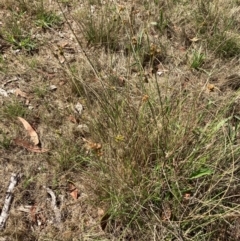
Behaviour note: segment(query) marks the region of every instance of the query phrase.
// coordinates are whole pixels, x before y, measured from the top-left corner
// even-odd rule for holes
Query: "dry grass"
[[[175,240],[239,240],[239,158],[239,118],[240,43],[239,38],[240,8],[239,1],[167,1],[156,0],[152,1],[77,1],[73,0],[53,1],[4,0],[0,5],[0,81],[4,90],[9,91],[19,88],[26,93],[27,98],[11,94],[7,97],[0,96],[0,129],[1,179],[2,193],[0,199],[3,204],[11,172],[21,172],[23,176],[15,190],[14,197],[6,227],[1,235],[4,240]],[[49,149],[48,153],[33,153],[15,144],[13,140],[17,137],[27,140],[27,135],[16,117],[24,117],[37,131],[43,148]],[[56,193],[58,209],[61,213],[61,224],[57,227],[50,197],[45,190],[46,185]],[[68,185],[74,185],[79,191],[79,198],[73,201]],[[81,114],[76,112],[75,107],[78,102],[84,107]],[[19,211],[22,206],[30,206],[30,213]],[[50,89],[54,84],[58,90]]]

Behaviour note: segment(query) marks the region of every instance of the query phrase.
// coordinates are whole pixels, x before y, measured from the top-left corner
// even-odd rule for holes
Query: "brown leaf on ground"
[[[88,150],[96,150],[94,151],[99,150],[103,147],[102,146],[100,143],[96,143],[88,140],[84,138],[82,138],[85,143],[85,148]]]
[[[68,120],[73,123],[77,123],[77,122],[76,118],[72,115],[71,115],[67,117]]]
[[[65,41],[60,41],[58,44],[58,45],[60,48],[64,48],[68,46],[69,44],[69,42]]]
[[[188,204],[192,197],[191,193],[185,193],[183,196],[183,202],[184,204]]]
[[[18,88],[18,89],[15,90],[15,95],[18,96],[25,98],[27,98],[27,94],[26,93],[22,91]]]
[[[70,194],[74,200],[77,200],[79,196],[79,192],[75,185],[71,183],[69,183],[69,190]]]
[[[104,212],[105,213],[103,209],[102,208],[98,208],[97,211],[99,217],[100,217],[104,216]]]
[[[142,102],[147,102],[149,100],[149,96],[147,95],[143,95],[142,100]]]
[[[216,87],[212,84],[208,84],[207,87],[207,88],[209,92],[213,92],[215,88]]]
[[[31,207],[29,211],[30,215],[30,220],[32,223],[36,223],[37,219],[36,218],[36,209],[37,211],[36,205],[35,205],[31,206]]]
[[[35,225],[40,226],[44,226],[46,223],[46,219],[44,215],[43,216],[43,211],[41,207],[39,207],[35,204],[32,206],[31,207],[29,211],[30,221]]]
[[[24,127],[27,131],[29,136],[30,136],[30,140],[32,141],[35,146],[39,144],[39,140],[38,136],[36,132],[26,120],[20,117],[18,117],[18,118],[22,123]]]
[[[48,149],[44,149],[37,146],[35,146],[28,142],[24,140],[17,138],[13,140],[13,141],[15,145],[20,146],[25,148],[29,151],[37,153],[42,153],[47,152],[50,150]]]
[[[168,203],[164,203],[163,205],[162,216],[163,217],[161,217],[163,221],[169,221],[172,215],[172,212],[169,204]]]

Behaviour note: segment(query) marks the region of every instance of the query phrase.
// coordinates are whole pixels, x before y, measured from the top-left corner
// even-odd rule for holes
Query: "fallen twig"
[[[54,193],[50,188],[45,187],[48,193],[51,197],[52,198],[51,205],[54,211],[55,215],[56,226],[59,227],[60,227],[61,221],[61,213],[59,209],[56,204],[57,203],[55,194]]]
[[[8,213],[13,197],[13,190],[14,188],[17,184],[20,178],[20,174],[13,173],[11,176],[10,183],[7,191],[5,200],[0,217],[0,231],[4,229],[5,225],[7,219],[9,214]]]

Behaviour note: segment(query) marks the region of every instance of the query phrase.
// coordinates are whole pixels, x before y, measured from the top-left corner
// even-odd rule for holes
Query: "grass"
[[[7,105],[3,106],[3,113],[0,114],[4,115],[4,116],[9,119],[13,119],[19,116],[21,117],[25,117],[26,116],[28,112],[22,103],[19,103],[18,101],[14,101],[16,102],[5,104]]]
[[[21,13],[19,14],[14,12],[13,11],[8,19],[7,23],[3,29],[2,33],[7,42],[8,42],[16,49],[22,49],[28,51],[26,52],[31,52],[37,49],[37,46],[35,42],[31,36],[31,33],[29,34],[27,25],[24,19],[25,17],[25,13]]]
[[[193,53],[191,59],[191,68],[197,69],[197,70],[203,65],[205,57],[203,53],[200,52],[202,51],[193,51]]]
[[[29,13],[27,1],[19,1],[18,10],[9,9],[7,1],[4,10],[12,17],[13,22],[3,21],[3,36],[11,45],[4,53],[4,63],[9,66],[4,72],[5,77],[2,88],[9,89],[19,88],[26,92],[31,108],[19,96],[0,99],[3,104],[0,112],[1,126],[0,151],[4,161],[5,155],[14,160],[2,176],[19,169],[24,175],[17,188],[12,208],[16,210],[30,203],[41,204],[41,214],[30,213],[34,218],[29,218],[16,211],[11,214],[3,234],[16,241],[26,234],[26,240],[121,240],[238,240],[239,208],[239,123],[238,112],[240,108],[237,89],[230,88],[229,76],[238,76],[239,56],[239,29],[235,23],[239,23],[238,2],[232,1],[228,4],[224,1],[208,2],[197,0],[193,2],[180,1],[137,1],[133,7],[129,0],[119,5],[111,2],[90,1],[79,5],[78,1],[70,0],[48,4],[31,2],[39,7]],[[18,115],[29,121],[40,137],[42,147],[51,150],[46,153],[33,153],[16,146],[10,141],[22,133],[15,133]],[[62,229],[55,228],[50,213],[54,213],[50,201],[42,186],[47,186],[54,191],[62,217]],[[79,193],[79,200],[73,200],[69,183],[75,186]],[[54,54],[59,45],[64,60],[60,64]],[[75,106],[82,103],[83,109],[81,114],[77,112]],[[16,82],[5,82],[12,76],[18,76]],[[12,53],[10,48],[20,48],[19,54]],[[50,84],[58,87],[54,92],[49,89]],[[6,180],[2,178],[2,186],[7,187]],[[39,226],[35,223],[37,219],[43,223]],[[37,32],[43,40],[35,38]],[[25,50],[33,55],[25,55]],[[29,38],[30,43],[24,43]],[[33,51],[38,46],[38,52]],[[9,61],[14,59],[14,65]]]
[[[47,86],[41,85],[43,86],[36,86],[33,91],[34,91],[35,95],[39,98],[43,98],[47,95],[48,91]]]
[[[2,138],[0,142],[0,147],[6,149],[6,150],[10,148],[11,144],[11,139],[7,137],[6,133],[2,133],[2,131],[1,129]]]
[[[56,13],[49,11],[47,11],[43,9],[42,9],[37,13],[36,20],[36,25],[44,29],[50,29],[48,28],[59,26],[61,23],[61,19]]]

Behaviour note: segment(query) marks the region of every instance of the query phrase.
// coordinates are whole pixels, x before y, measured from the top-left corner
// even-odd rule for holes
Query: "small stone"
[[[8,97],[8,93],[3,89],[0,88],[0,95],[6,97]]]
[[[53,91],[57,90],[57,87],[54,85],[50,85],[49,89],[51,90],[49,91]]]
[[[78,102],[75,106],[75,110],[80,116],[82,114],[83,108],[82,104],[81,104]]]
[[[77,126],[78,132],[79,130],[81,134],[89,134],[90,132],[89,127],[85,124],[81,124]]]

